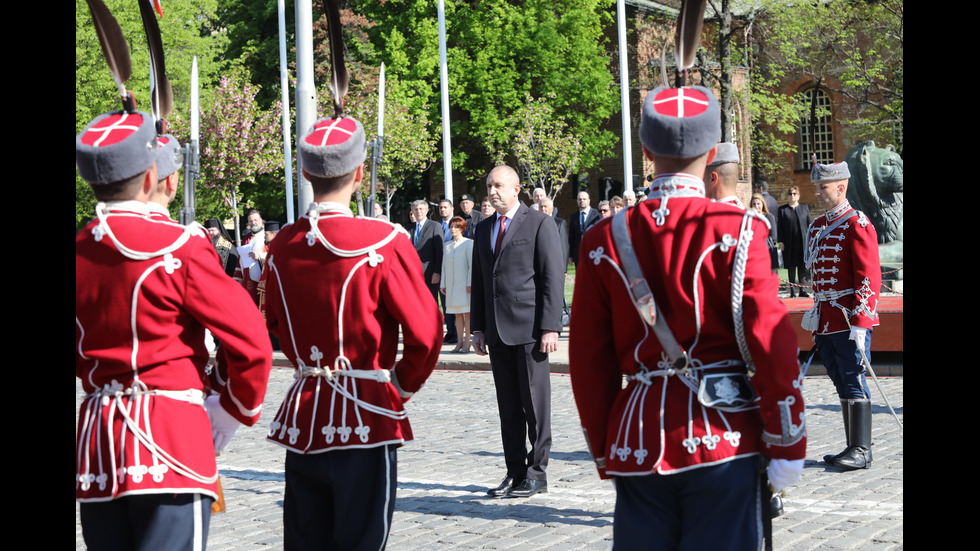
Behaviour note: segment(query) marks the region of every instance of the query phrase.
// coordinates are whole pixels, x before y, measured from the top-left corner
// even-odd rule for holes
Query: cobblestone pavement
[[[402,550],[497,549],[606,550],[611,547],[615,493],[612,484],[598,479],[584,444],[567,374],[553,373],[553,446],[549,468],[549,492],[526,499],[489,499],[485,495],[486,488],[496,486],[505,473],[491,374],[485,370],[485,358],[442,354],[456,362],[441,364],[463,367],[469,357],[471,370],[440,370],[434,373],[423,389],[406,405],[417,440],[399,449],[397,504],[387,549]],[[903,435],[872,383],[873,401],[874,466],[867,470],[842,472],[819,463],[824,454],[841,451],[843,435],[839,401],[827,376],[807,376],[803,393],[807,404],[809,448],[802,479],[785,497],[785,514],[774,521],[775,548],[785,550],[903,550]],[[218,462],[228,511],[212,517],[208,549],[215,551],[250,549],[282,549],[283,449],[264,441],[268,425],[292,379],[292,369],[274,368],[261,421],[257,427],[242,428]],[[903,378],[880,376],[880,381],[899,417],[903,417]],[[76,502],[76,548],[84,549]],[[76,407],[81,399],[81,388],[76,379]]]

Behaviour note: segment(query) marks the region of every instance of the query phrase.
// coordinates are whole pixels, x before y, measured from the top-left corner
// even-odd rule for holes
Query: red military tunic
[[[418,255],[404,231],[384,221],[353,217],[349,209],[336,203],[321,203],[313,214],[318,232],[312,230],[310,213],[282,229],[271,244],[265,271],[265,313],[269,330],[280,339],[282,350],[296,368],[296,378],[272,424],[268,439],[296,453],[310,454],[348,448],[367,448],[412,441],[412,433],[403,402],[423,384],[435,366],[442,343],[441,314],[425,284]],[[403,339],[403,356],[396,362],[400,326]]]
[[[209,359],[204,340],[205,326],[224,344],[229,383],[220,400],[224,408],[244,425],[257,423],[271,365],[271,349],[260,315],[243,290],[222,271],[206,233],[150,214],[146,203],[122,202],[98,206],[98,217],[76,235],[76,373],[88,395],[81,405],[76,444],[76,500],[103,501],[134,494],[161,493],[200,493],[216,498],[217,471],[210,420],[203,404],[204,394],[203,369]]]
[[[804,328],[819,334],[829,334],[850,330],[850,325],[870,329],[880,324],[877,309],[881,284],[881,270],[876,230],[865,214],[852,208],[846,200],[812,222],[808,231],[805,262],[812,275],[815,301],[814,309],[804,318]]]
[[[571,383],[586,437],[603,478],[678,472],[762,453],[770,458],[800,459],[805,456],[804,408],[796,338],[785,306],[777,298],[778,280],[771,271],[766,241],[768,226],[753,212],[705,199],[701,179],[687,174],[662,175],[653,182],[650,198],[625,212],[637,259],[668,326],[701,376],[713,373],[746,373],[743,357],[754,366],[755,374],[751,380],[757,394],[756,407],[734,413],[703,406],[678,374],[668,374],[664,350],[652,330],[642,321],[631,298],[612,235],[612,220],[602,220],[585,235],[576,279],[569,341]],[[733,315],[733,302],[741,310]]]

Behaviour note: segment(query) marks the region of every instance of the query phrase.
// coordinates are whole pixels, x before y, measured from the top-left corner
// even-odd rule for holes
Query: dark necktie
[[[505,216],[499,218],[499,226],[494,249],[494,257],[496,258],[500,251],[505,231],[506,231],[507,222],[508,218]]]

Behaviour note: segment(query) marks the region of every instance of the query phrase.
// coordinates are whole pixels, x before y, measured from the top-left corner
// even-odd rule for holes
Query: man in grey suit
[[[477,354],[485,355],[489,352],[496,391],[507,474],[499,486],[488,491],[493,497],[527,497],[547,490],[546,470],[551,446],[550,410],[550,375],[548,354],[557,350],[558,333],[561,329],[563,265],[557,227],[548,215],[530,209],[519,200],[520,182],[517,172],[509,166],[498,166],[491,171],[487,179],[488,198],[497,212],[479,224],[474,242],[471,312],[473,343]],[[530,453],[525,445],[528,440],[531,446]]]
[[[555,216],[554,211],[556,210],[552,199],[545,197],[540,202],[541,207],[541,212],[552,217],[555,220],[558,230],[559,239],[562,247],[562,258],[566,260],[569,256],[569,235],[567,222],[562,218]],[[567,264],[565,264],[564,271],[567,272]]]
[[[440,224],[428,218],[428,203],[424,200],[418,200],[411,203],[411,208],[415,218],[415,225],[409,230],[422,264],[425,281],[438,304],[439,285],[441,275],[444,246],[443,230]]]

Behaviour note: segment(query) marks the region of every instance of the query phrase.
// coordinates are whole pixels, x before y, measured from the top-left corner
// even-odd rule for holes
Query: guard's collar
[[[309,209],[311,211],[316,210],[319,214],[353,216],[352,210],[346,205],[329,201],[324,201],[326,202],[312,203]]]
[[[827,211],[826,216],[828,222],[832,222],[839,218],[851,209],[851,207],[848,200],[845,199],[842,203],[835,207],[834,207]]]
[[[122,201],[109,201],[104,203],[104,208],[105,212],[123,211],[132,212],[140,214],[149,214],[150,210],[147,204],[143,202],[134,200],[124,200]]]

